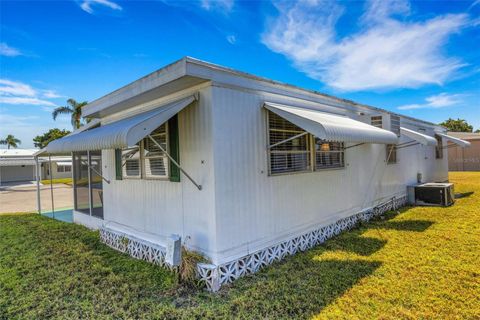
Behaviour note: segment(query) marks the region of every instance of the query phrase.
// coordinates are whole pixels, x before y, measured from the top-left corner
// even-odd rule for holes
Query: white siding
[[[266,148],[266,122],[265,111],[262,107],[263,100],[327,110],[320,105],[283,96],[248,90],[244,90],[215,86],[213,90],[213,133],[214,137],[217,237],[217,252],[213,262],[222,263],[249,253],[308,230],[353,214],[393,196],[400,196],[406,193],[406,184],[415,183],[419,171],[428,180],[445,180],[446,170],[445,161],[435,160],[434,147],[416,146],[398,150],[398,163],[390,165],[385,164],[386,152],[385,145],[367,144],[349,149],[345,153],[346,168],[341,169],[275,176],[268,176]],[[348,116],[358,119],[363,118],[356,113],[350,112]],[[408,141],[408,138],[402,138],[400,143]],[[340,113],[348,113],[344,110],[336,109]]]
[[[104,220],[117,222],[142,231],[164,236],[178,233],[190,248],[209,254],[215,251],[215,238],[213,162],[211,140],[211,92],[210,87],[203,87],[194,89],[176,94],[143,106],[139,106],[121,114],[117,114],[104,121],[113,121],[137,112],[143,111],[167,101],[176,99],[181,96],[189,95],[200,90],[200,101],[189,106],[179,113],[179,130],[180,162],[182,166],[203,188],[200,192],[183,174],[179,183],[162,180],[128,179],[115,180],[114,150],[103,151],[103,169],[107,179],[111,180],[111,184],[104,183]]]

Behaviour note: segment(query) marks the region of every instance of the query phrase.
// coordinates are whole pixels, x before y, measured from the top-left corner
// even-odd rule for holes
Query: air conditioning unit
[[[408,201],[411,205],[428,206],[449,206],[453,204],[455,200],[454,195],[454,185],[451,183],[425,183],[409,186],[407,187]]]

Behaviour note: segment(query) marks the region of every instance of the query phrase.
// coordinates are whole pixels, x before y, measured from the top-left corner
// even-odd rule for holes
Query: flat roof
[[[312,97],[322,98],[330,101],[376,112],[388,113],[429,125],[438,126],[438,124],[397,113],[384,109],[337,97],[317,91],[303,88],[282,82],[269,79],[197,59],[187,56],[163,67],[141,78],[91,102],[84,107],[84,116],[100,117],[104,114],[110,114],[115,112],[121,108],[127,108],[135,103],[139,104],[147,101],[152,98],[155,92],[160,97],[206,81],[215,81],[220,82],[230,80],[221,76],[221,74],[255,81],[261,83],[266,87],[283,89],[291,93],[301,94]],[[241,87],[246,85],[245,82],[234,83]]]
[[[462,132],[453,132],[449,131],[447,134],[454,137],[464,140],[480,140],[480,133]]]

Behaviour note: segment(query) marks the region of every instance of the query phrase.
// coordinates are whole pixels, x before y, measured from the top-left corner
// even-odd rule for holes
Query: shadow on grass
[[[344,237],[346,241],[325,242],[325,247],[329,250],[337,250],[351,252],[363,256],[368,256],[376,252],[384,247],[387,242],[386,240],[377,239],[377,238],[359,236],[356,232],[351,235],[353,236],[347,235]]]
[[[253,314],[274,319],[313,315],[320,312],[327,306],[355,285],[363,278],[373,274],[375,270],[381,266],[381,262],[377,261],[349,260],[339,260],[335,259],[321,260],[315,259],[319,252],[324,249],[310,251],[303,256],[290,258],[284,263],[275,264],[273,268],[268,268],[258,274],[239,280],[235,286],[230,289],[228,293],[219,299],[229,299],[229,314],[249,314],[254,318]],[[249,310],[253,311],[251,315]]]
[[[427,220],[407,220],[403,221],[388,221],[379,226],[379,228],[385,229],[389,229],[394,230],[403,231],[422,232],[429,228],[430,226],[434,224],[434,222]]]
[[[471,196],[471,195],[475,193],[472,190],[471,192],[457,193],[455,195],[455,199],[463,198]]]

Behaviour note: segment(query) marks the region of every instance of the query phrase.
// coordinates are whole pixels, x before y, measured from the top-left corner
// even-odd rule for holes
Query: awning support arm
[[[271,145],[267,147],[269,149],[292,140],[296,139],[305,135],[309,133],[308,132],[305,132],[301,133],[292,137],[286,139]]]
[[[344,150],[356,147],[362,145],[366,144],[364,143],[359,143],[348,147],[344,147],[343,150]]]
[[[176,165],[183,174],[199,189],[197,190],[202,190],[202,186],[195,182],[191,176],[186,172],[185,171],[171,155],[149,134],[148,136],[151,140],[162,152],[166,154],[166,155],[174,165]]]
[[[87,166],[87,167],[93,171],[99,176],[108,184],[110,184],[110,180],[107,179],[95,169],[89,164],[87,164],[89,163],[82,160],[81,162]]]
[[[400,149],[409,147],[421,144],[418,142],[417,143],[413,143],[406,145],[408,144],[405,144],[399,147],[397,145],[397,149]]]

